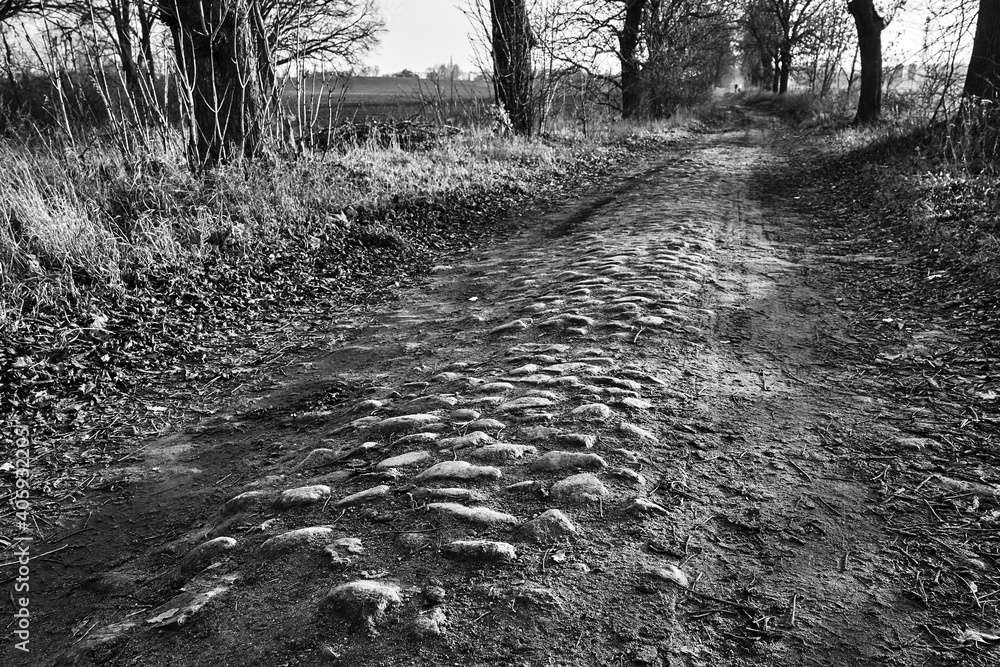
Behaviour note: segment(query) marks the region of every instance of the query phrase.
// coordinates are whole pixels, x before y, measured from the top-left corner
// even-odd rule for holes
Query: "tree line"
[[[782,94],[788,91],[793,68],[806,72],[812,85],[823,92],[838,75],[846,52],[855,50],[860,63],[860,94],[855,121],[868,124],[880,118],[883,86],[882,33],[905,0],[558,0],[470,0],[470,14],[479,24],[496,101],[516,133],[530,135],[553,104],[558,82],[565,80],[607,91],[606,103],[626,118],[661,117],[710,90],[739,60],[751,84]],[[186,113],[191,163],[202,166],[259,156],[266,151],[265,131],[279,111],[279,71],[291,64],[330,60],[355,63],[376,44],[385,25],[373,0],[0,0],[0,24],[18,17],[40,17],[68,39],[105,39],[110,43],[136,122],[145,122],[157,112],[157,64],[152,45],[155,30],[165,35],[172,57],[169,65],[178,83],[176,94]],[[970,99],[996,99],[1000,76],[1000,2],[979,0],[979,18],[963,93]]]

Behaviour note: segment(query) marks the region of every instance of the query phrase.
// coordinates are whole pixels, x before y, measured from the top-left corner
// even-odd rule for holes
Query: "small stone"
[[[296,470],[308,470],[324,466],[336,461],[340,458],[343,453],[341,450],[336,450],[324,448],[313,449],[296,467]]]
[[[553,405],[553,401],[547,398],[531,396],[526,396],[503,403],[499,409],[503,412],[511,412],[546,407]]]
[[[271,538],[264,542],[259,548],[262,555],[269,557],[274,557],[305,546],[319,546],[328,542],[334,533],[333,527],[325,526],[315,526],[289,531]]]
[[[634,464],[640,464],[641,456],[637,451],[621,448],[617,448],[612,451],[623,458],[628,462]]]
[[[669,514],[668,510],[662,506],[652,501],[641,498],[636,498],[628,510],[632,513],[642,515]]]
[[[432,540],[426,533],[401,533],[394,541],[394,545],[400,550],[408,552],[414,552],[425,548],[431,544]]]
[[[530,324],[531,319],[518,319],[493,328],[489,332],[490,335],[508,334],[522,331],[528,328]]]
[[[552,497],[569,502],[581,503],[588,502],[596,502],[609,495],[608,488],[596,477],[589,473],[581,473],[562,480],[553,485],[551,492]]]
[[[430,459],[432,455],[426,451],[415,451],[388,458],[378,463],[375,467],[381,469],[402,467],[406,467],[419,464]]]
[[[422,589],[422,594],[425,600],[428,605],[437,605],[443,603],[447,596],[445,589],[442,586],[434,584],[429,584]]]
[[[512,370],[507,373],[512,376],[521,376],[534,374],[539,369],[539,365],[530,363],[519,367]]]
[[[308,505],[325,501],[331,494],[331,490],[329,486],[323,485],[311,485],[287,490],[281,493],[274,505],[280,509],[287,509],[292,507]]]
[[[348,426],[356,430],[366,430],[372,427],[381,421],[380,417],[372,415],[374,416],[368,416],[351,421]]]
[[[185,574],[191,574],[202,570],[215,562],[226,552],[236,547],[237,541],[230,537],[218,537],[201,544],[190,551],[182,560],[180,564],[180,571]]]
[[[495,439],[484,432],[480,431],[473,431],[462,436],[447,438],[438,441],[439,451],[456,451],[464,448],[481,446],[496,443]]]
[[[639,486],[644,486],[646,482],[645,478],[639,473],[628,468],[617,467],[609,470],[608,474],[625,480]]]
[[[581,338],[588,335],[588,329],[581,327],[571,327],[564,329],[564,334],[568,336]]]
[[[519,520],[511,515],[483,507],[469,507],[456,503],[430,503],[427,507],[428,511],[444,514],[466,522],[489,526],[512,526],[517,524]]]
[[[466,426],[470,431],[481,431],[487,433],[498,433],[506,428],[506,424],[495,419],[477,419],[474,421],[469,422]]]
[[[452,372],[443,372],[434,376],[431,378],[437,382],[444,383],[449,383],[456,382],[461,380],[465,377],[458,373]]]
[[[368,503],[382,498],[389,494],[391,488],[387,485],[380,485],[350,495],[334,503],[338,507],[342,507],[358,505]]]
[[[658,567],[647,568],[644,573],[647,576],[657,580],[671,582],[685,588],[689,588],[689,581],[687,575],[679,568],[672,564],[668,564],[663,567],[657,568]]]
[[[508,382],[491,382],[478,386],[473,390],[478,393],[495,395],[509,393],[515,390],[515,386]]]
[[[499,563],[507,563],[515,561],[517,557],[516,550],[511,544],[505,542],[464,540],[456,541],[442,547],[442,553],[450,557],[457,559]]]
[[[641,391],[642,385],[636,381],[608,376],[594,376],[589,379],[592,383],[597,385],[614,387],[622,389],[626,389],[632,391]]]
[[[620,400],[619,404],[632,409],[641,410],[648,410],[652,408],[652,402],[643,399],[632,397],[627,397]]]
[[[462,488],[419,488],[413,490],[410,494],[414,500],[420,501],[427,500],[441,500],[471,502],[482,502],[486,500],[486,496],[480,492],[474,490]]]
[[[364,550],[362,542],[359,538],[341,538],[336,540],[329,545],[347,553],[356,554],[360,554],[364,553]]]
[[[620,434],[626,437],[654,442],[658,441],[657,440],[656,436],[649,431],[638,426],[624,422],[621,422],[618,426],[618,430]]]
[[[373,429],[380,433],[389,434],[413,430],[432,423],[440,421],[438,416],[430,414],[412,414],[388,418],[380,421],[374,425]]]
[[[665,324],[665,319],[661,317],[651,315],[638,318],[635,322],[640,325],[651,328],[660,327]]]
[[[570,349],[570,345],[562,344],[526,343],[522,343],[511,348],[507,351],[507,355],[511,356],[521,354],[544,354],[548,353],[559,354],[564,354]]]
[[[227,516],[235,515],[266,503],[270,498],[271,494],[267,491],[255,490],[245,492],[233,497],[225,503],[223,510],[223,514]]]
[[[526,427],[521,430],[521,434],[523,438],[532,441],[543,441],[553,439],[557,437],[559,433],[558,429],[544,426],[534,426],[530,427]]]
[[[360,622],[372,629],[390,613],[396,610],[402,604],[398,587],[388,583],[370,580],[358,580],[343,584],[331,590],[321,603],[321,609],[352,622]]]
[[[480,418],[480,412],[472,409],[458,409],[451,412],[450,417],[452,420],[460,422],[466,422],[475,420]]]
[[[498,462],[502,463],[521,458],[526,454],[533,454],[537,453],[537,449],[533,446],[502,443],[500,444],[488,445],[473,451],[468,455],[472,458],[480,460]]]
[[[500,479],[502,474],[499,469],[489,466],[477,466],[464,461],[447,461],[436,464],[415,477],[415,481],[430,482],[448,480],[475,481],[494,481]]]
[[[597,439],[596,435],[573,433],[559,434],[555,436],[555,441],[562,445],[590,449],[595,446]]]
[[[611,418],[614,414],[610,407],[601,403],[593,403],[579,406],[571,411],[572,416],[589,421],[606,421]]]
[[[380,408],[384,405],[383,401],[375,399],[369,399],[358,402],[352,409],[353,412],[371,412]]]
[[[550,509],[520,527],[517,532],[518,537],[529,541],[544,544],[562,542],[577,535],[579,531],[568,517],[558,509]]]
[[[531,463],[530,469],[536,471],[559,471],[571,469],[602,469],[608,466],[601,456],[591,453],[556,451],[550,451]]]
[[[416,635],[420,637],[428,637],[441,635],[445,632],[447,621],[444,611],[440,607],[436,607],[424,613],[420,614],[411,622],[410,630]]]

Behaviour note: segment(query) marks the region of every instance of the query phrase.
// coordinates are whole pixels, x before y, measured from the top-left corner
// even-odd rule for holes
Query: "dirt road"
[[[679,137],[674,148],[608,193],[550,212],[525,235],[436,271],[425,285],[403,294],[396,310],[331,323],[328,354],[290,367],[269,394],[231,405],[210,425],[151,444],[134,470],[140,481],[109,494],[63,560],[38,562],[38,593],[31,658],[11,652],[18,664],[68,663],[110,665],[881,665],[976,664],[977,655],[948,653],[936,639],[940,613],[914,595],[907,553],[890,527],[875,470],[890,456],[870,454],[875,446],[917,447],[885,417],[897,408],[877,391],[860,392],[831,381],[851,376],[853,365],[834,351],[855,341],[826,247],[815,243],[822,222],[763,197],[769,172],[784,169],[787,146],[760,123],[721,133]],[[909,518],[921,522],[926,510],[914,505]]]

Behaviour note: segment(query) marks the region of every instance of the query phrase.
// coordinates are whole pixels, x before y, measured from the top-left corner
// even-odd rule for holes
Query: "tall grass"
[[[336,226],[344,209],[376,209],[407,200],[462,189],[490,190],[565,176],[580,153],[599,147],[494,137],[485,129],[467,131],[429,150],[405,151],[396,146],[358,145],[341,152],[307,153],[262,164],[226,165],[200,177],[191,173],[180,141],[140,158],[122,153],[114,143],[92,144],[63,152],[39,141],[0,143],[0,236],[0,321],[74,300],[81,288],[120,291],[145,274],[177,269],[212,252],[246,253],[262,251],[280,237]]]

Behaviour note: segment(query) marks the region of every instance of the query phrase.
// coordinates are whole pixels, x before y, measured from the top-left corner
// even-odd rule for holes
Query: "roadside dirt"
[[[137,447],[129,482],[107,488],[57,543],[65,549],[32,560],[31,654],[5,649],[15,664],[178,665],[856,665],[993,664],[988,642],[955,642],[970,627],[988,634],[1000,625],[986,592],[975,616],[941,593],[934,604],[914,593],[913,559],[893,526],[926,522],[935,508],[892,502],[916,491],[886,487],[888,466],[921,450],[898,417],[907,407],[879,382],[855,383],[859,361],[844,348],[870,349],[843,280],[844,257],[821,242],[828,224],[820,210],[801,206],[786,179],[799,136],[782,136],[768,119],[746,117],[738,129],[687,137],[608,194],[549,211],[522,235],[445,267],[383,312],[331,318],[326,354],[291,364],[268,391],[230,404],[203,425]],[[996,577],[997,561],[980,556],[982,583]],[[995,502],[995,487],[983,481],[970,494]],[[781,174],[785,193],[767,191]]]

